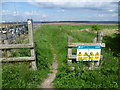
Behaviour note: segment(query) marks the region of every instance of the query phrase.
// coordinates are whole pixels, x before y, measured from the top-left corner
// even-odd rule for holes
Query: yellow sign
[[[77,49],[77,57],[76,60],[78,61],[83,60],[87,61],[85,60],[100,60],[101,51],[101,47],[99,46],[79,46]]]

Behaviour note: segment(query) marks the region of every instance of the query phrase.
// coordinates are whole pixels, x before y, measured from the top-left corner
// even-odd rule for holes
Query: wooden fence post
[[[2,44],[7,44],[6,37],[7,39],[7,34],[6,36],[7,31],[4,31],[3,34],[3,40]],[[7,50],[3,50],[3,56],[1,57],[7,57]],[[6,29],[5,27],[4,29]]]
[[[0,44],[2,44],[2,32],[0,32]],[[2,58],[2,50],[0,50],[0,58]],[[1,60],[0,59],[0,61],[1,61]]]
[[[97,34],[97,41],[98,43],[102,43],[103,32],[102,31],[98,31]]]
[[[68,58],[71,54],[72,56],[72,47],[68,47]],[[68,46],[71,42],[72,43],[73,38],[70,36],[68,36]],[[72,62],[73,61],[68,59],[68,62]]]
[[[34,46],[33,33],[33,23],[32,19],[28,19],[27,21],[28,25],[28,29],[29,39],[30,44]],[[35,50],[33,49],[31,49],[31,56],[34,57],[35,57],[35,60],[33,61],[32,62],[32,66],[33,70],[37,70],[36,61],[36,60]]]
[[[101,31],[97,31],[97,41],[95,42],[100,43],[102,43],[103,36],[103,32]],[[95,61],[94,64],[95,66],[99,66],[100,62],[99,61]]]
[[[8,32],[8,27],[6,25],[5,30],[6,28],[6,33],[3,34],[5,34],[5,38],[3,42],[6,46],[7,45],[9,44],[8,38],[8,36],[9,30]],[[4,50],[4,57],[6,57],[6,58],[11,56],[10,49],[6,49],[8,50]]]
[[[89,62],[88,61],[89,65],[88,69],[90,70],[94,68],[95,61],[93,62]],[[96,36],[93,40],[93,43],[96,43],[97,39]]]
[[[0,50],[0,89],[2,89],[2,58],[1,60],[2,56],[2,50]],[[0,32],[0,44],[2,44],[2,32]]]
[[[96,43],[97,42],[97,38],[96,37],[93,39],[93,43]]]

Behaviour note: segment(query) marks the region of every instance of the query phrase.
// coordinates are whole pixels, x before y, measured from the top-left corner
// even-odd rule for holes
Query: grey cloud
[[[41,8],[54,8],[69,9],[79,9],[94,10],[109,11],[110,9],[114,9],[115,10],[112,10],[116,12],[117,10],[117,5],[118,7],[117,3],[118,4],[117,2],[64,2],[66,3],[54,2],[55,3],[51,2],[28,2],[31,4]]]

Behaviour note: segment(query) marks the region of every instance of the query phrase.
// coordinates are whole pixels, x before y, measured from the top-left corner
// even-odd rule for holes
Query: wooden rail
[[[72,47],[70,48],[75,47],[76,47],[80,45],[92,46],[96,45],[94,46],[98,46],[105,47],[105,43],[70,43],[69,42],[68,47]]]
[[[4,45],[0,45],[0,49],[15,49],[26,48],[30,48],[30,49],[34,48],[33,45],[29,44],[10,44],[6,45],[2,44]]]
[[[13,58],[1,58],[2,60],[2,62],[12,62],[15,61],[13,62],[18,61],[34,61],[35,59],[35,57],[15,57]]]

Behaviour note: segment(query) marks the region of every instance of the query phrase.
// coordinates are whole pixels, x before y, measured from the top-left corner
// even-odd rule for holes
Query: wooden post
[[[0,44],[2,44],[2,32],[0,32]],[[0,58],[2,58],[2,50],[0,50]],[[0,59],[0,61],[1,61],[1,60]]]
[[[7,27],[7,33],[6,38],[7,36],[6,40],[6,44],[9,44],[9,27]],[[7,52],[7,57],[10,57],[11,55],[10,49],[8,49]]]
[[[0,81],[1,79],[0,85],[0,89],[2,89],[2,50],[0,50]],[[2,30],[1,28],[0,37],[0,46],[2,43]]]
[[[93,61],[87,63],[89,63],[88,69],[91,70],[94,68],[94,63],[96,62],[91,62]],[[96,36],[93,40],[93,43],[96,43],[97,40]]]
[[[0,50],[0,90],[2,90],[2,62],[1,64],[2,58],[1,60],[2,56],[2,50]],[[0,44],[2,44],[2,25],[0,28]],[[2,5],[0,6],[0,8],[1,6],[0,11],[2,11]],[[1,2],[3,1],[0,2],[1,4],[3,4]],[[1,17],[0,22],[2,19]]]
[[[97,34],[97,41],[98,43],[102,43],[103,32],[102,31],[98,31]]]
[[[93,39],[93,43],[96,43],[97,42],[97,38],[96,37]]]
[[[68,49],[68,57],[72,55],[72,46],[71,49],[69,46]],[[68,44],[72,43],[73,38],[70,36],[68,36]],[[68,59],[68,62],[72,63],[71,62],[73,61]]]
[[[97,31],[97,41],[96,42],[98,43],[102,43],[103,32],[101,31]],[[94,64],[94,66],[99,66],[100,62],[99,61],[95,61]]]
[[[94,63],[95,62],[91,61],[87,63],[89,63],[88,69],[91,70],[94,68]]]
[[[6,25],[6,29],[5,27],[6,31],[4,34],[5,37],[3,41],[3,44],[8,45],[9,44],[8,37],[8,31],[9,33],[8,28]],[[10,57],[11,53],[10,54],[10,49],[6,49],[8,50],[4,50],[4,55],[3,56],[7,58]]]
[[[4,30],[4,31],[2,35],[3,35],[3,40],[2,44],[6,44],[6,35],[7,31],[5,29],[6,29],[4,25]],[[3,56],[1,57],[7,57],[7,50],[4,49],[3,52]]]
[[[33,33],[33,23],[32,19],[28,19],[27,21],[28,25],[28,29],[29,39],[30,44],[34,46]],[[31,56],[34,57],[35,57],[35,61],[32,61],[32,66],[33,70],[37,70],[36,61],[35,50],[33,49],[31,49]]]

